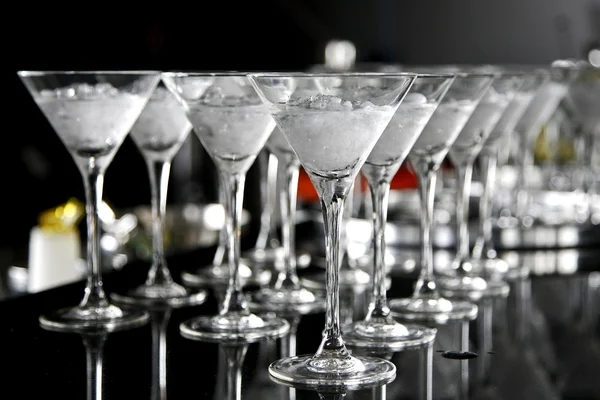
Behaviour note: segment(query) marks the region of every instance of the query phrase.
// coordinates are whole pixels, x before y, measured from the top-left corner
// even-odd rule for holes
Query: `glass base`
[[[40,316],[39,321],[41,326],[45,329],[54,331],[80,333],[88,333],[111,332],[117,330],[133,328],[143,325],[149,320],[149,316],[146,312],[139,310],[124,309],[112,304],[103,306],[89,307],[74,307],[51,312],[47,314]]]
[[[442,324],[452,321],[461,320],[472,320],[476,318],[478,311],[478,307],[471,302],[441,298],[411,297],[413,298],[396,299],[390,300],[388,305],[391,311],[393,316],[405,320],[425,323]]]
[[[193,287],[204,287],[227,286],[229,278],[229,266],[226,264],[218,266],[211,266],[198,269],[195,273],[187,272],[182,272],[181,279],[185,285]],[[270,282],[271,276],[271,272],[267,270],[252,271],[244,261],[239,266],[240,281],[243,286],[265,286]]]
[[[499,280],[487,280],[483,278],[471,276],[449,277],[442,276],[436,279],[441,295],[448,297],[452,297],[468,299],[472,301],[476,301],[482,298],[493,297],[504,297],[508,296],[510,288],[506,282]]]
[[[269,372],[272,378],[277,382],[300,389],[325,390],[334,388],[356,390],[387,384],[395,378],[396,369],[393,363],[376,357],[358,356],[359,357],[349,356],[337,358],[324,356],[319,359],[310,356],[298,356],[281,359],[272,363],[269,367]]]
[[[292,289],[281,289],[279,290],[269,288],[258,291],[253,296],[250,306],[251,309],[263,312],[274,312],[283,316],[293,316],[310,314],[320,312],[325,309],[325,299],[323,295],[314,293],[304,288]]]
[[[349,288],[358,289],[363,289],[368,287],[371,283],[370,275],[366,272],[360,269],[344,269],[339,271],[339,281],[340,289],[345,289]],[[325,290],[326,275],[325,271],[320,273],[315,273],[305,277],[301,278],[302,285],[310,289],[321,290]],[[386,288],[391,287],[391,279],[386,278]]]
[[[416,349],[424,347],[431,343],[436,337],[436,329],[410,324],[405,325],[390,319],[379,322],[374,320],[368,321],[364,320],[345,326],[343,330],[344,340],[349,347],[353,347],[381,351],[399,351],[407,349]]]
[[[180,331],[183,336],[189,339],[210,342],[233,344],[251,343],[263,340],[275,339],[283,336],[289,331],[290,325],[286,320],[271,315],[261,316],[253,314],[232,313],[213,316],[200,316],[184,322],[180,326]]]
[[[163,305],[175,307],[179,307],[202,304],[206,299],[207,293],[203,290],[188,289],[174,282],[163,284],[142,285],[134,289],[123,295],[116,293],[111,294],[111,298],[117,302],[127,304],[147,306]]]

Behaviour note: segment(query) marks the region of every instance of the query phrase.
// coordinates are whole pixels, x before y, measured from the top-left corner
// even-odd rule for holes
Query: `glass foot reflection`
[[[413,298],[396,299],[389,301],[389,308],[394,316],[405,320],[416,321],[420,321],[424,323],[445,323],[452,320],[473,320],[477,315],[478,310],[477,306],[467,301],[451,300],[443,298],[411,297]]]
[[[400,351],[406,349],[416,349],[427,345],[435,339],[437,330],[413,324],[402,324],[389,318],[380,321],[372,320],[368,321],[364,320],[345,326],[343,330],[345,343],[351,347],[392,351]]]
[[[269,367],[269,374],[278,382],[300,388],[344,388],[352,390],[389,383],[395,378],[396,369],[393,363],[379,358],[363,356],[356,357],[352,356],[338,357],[325,356],[319,357],[309,355],[285,358],[272,363]]]
[[[454,277],[439,277],[437,281],[439,288],[441,294],[448,297],[453,297],[464,298],[472,300],[478,300],[484,297],[504,297],[508,295],[509,291],[509,286],[506,282],[499,280],[487,280],[483,278],[474,276],[458,276]]]
[[[261,316],[243,313],[229,312],[227,314],[212,316],[205,316],[197,317],[182,323],[180,327],[181,334],[186,338],[210,342],[229,343],[250,343],[262,340],[275,339],[285,335],[289,330],[289,323],[283,319],[271,315]]]
[[[102,331],[107,332],[123,329],[136,327],[144,324],[148,321],[149,317],[146,312],[121,308],[115,305],[104,305],[100,306],[94,306],[67,308],[42,315],[39,319],[40,324],[44,329],[56,331],[86,333],[90,333]]]
[[[132,290],[125,295],[114,293],[110,296],[116,302],[135,305],[144,305],[149,306],[162,304],[175,307],[190,305],[197,305],[204,302],[207,295],[204,290],[195,290],[186,288],[174,282],[169,283],[146,285],[142,285]]]

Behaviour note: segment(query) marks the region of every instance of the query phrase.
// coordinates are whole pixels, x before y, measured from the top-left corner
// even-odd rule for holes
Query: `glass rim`
[[[235,77],[247,77],[252,72],[236,71],[163,71],[159,74],[162,76],[173,77],[187,77],[185,76],[194,77],[228,77],[226,76]]]
[[[250,73],[246,76],[260,78],[319,78],[364,77],[366,78],[371,77],[377,77],[381,78],[390,77],[390,78],[397,77],[410,77],[415,78],[419,75],[414,72],[408,72],[404,71],[405,72],[327,72],[320,73],[318,72],[314,73],[308,72],[256,72]]]
[[[63,71],[57,70],[20,70],[16,73],[22,77],[39,77],[51,75],[63,75],[67,76],[76,75],[129,75],[160,75],[162,71],[156,70],[83,70],[79,71],[75,70],[67,70]]]

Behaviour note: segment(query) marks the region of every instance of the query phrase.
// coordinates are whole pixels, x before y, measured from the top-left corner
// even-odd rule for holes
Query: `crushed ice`
[[[344,100],[338,97],[330,95],[318,94],[317,95],[303,98],[292,99],[288,102],[288,106],[301,107],[314,110],[335,111],[349,111],[357,109],[374,109],[376,108],[374,104],[368,101],[360,101],[356,100],[354,101]]]
[[[201,102],[206,105],[215,106],[225,106],[229,107],[234,106],[261,105],[262,103],[256,92],[240,92],[240,90],[236,90],[233,94],[228,90],[223,90],[222,86],[213,85],[205,92],[201,99]]]
[[[47,98],[66,99],[91,99],[103,97],[113,97],[119,95],[119,90],[108,83],[99,83],[95,85],[91,85],[86,83],[76,84],[52,90],[42,90],[40,93],[41,97]]]

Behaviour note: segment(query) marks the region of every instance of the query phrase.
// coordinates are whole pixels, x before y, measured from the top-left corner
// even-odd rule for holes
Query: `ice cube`
[[[116,96],[118,93],[118,89],[112,86],[111,84],[107,83],[99,83],[94,87],[95,94],[107,96]]]
[[[73,98],[75,97],[77,93],[76,88],[72,87],[64,87],[66,88],[61,88],[55,89],[54,94],[56,98]]]
[[[48,89],[44,89],[40,91],[40,96],[46,98],[50,98],[55,97],[55,91],[53,90]]]
[[[87,98],[91,95],[94,95],[96,91],[96,88],[88,84],[84,83],[76,86],[73,88],[76,96],[80,98]]]
[[[426,96],[420,93],[408,93],[404,98],[402,103],[407,104],[415,105],[419,104],[423,104],[427,103],[427,99]]]

